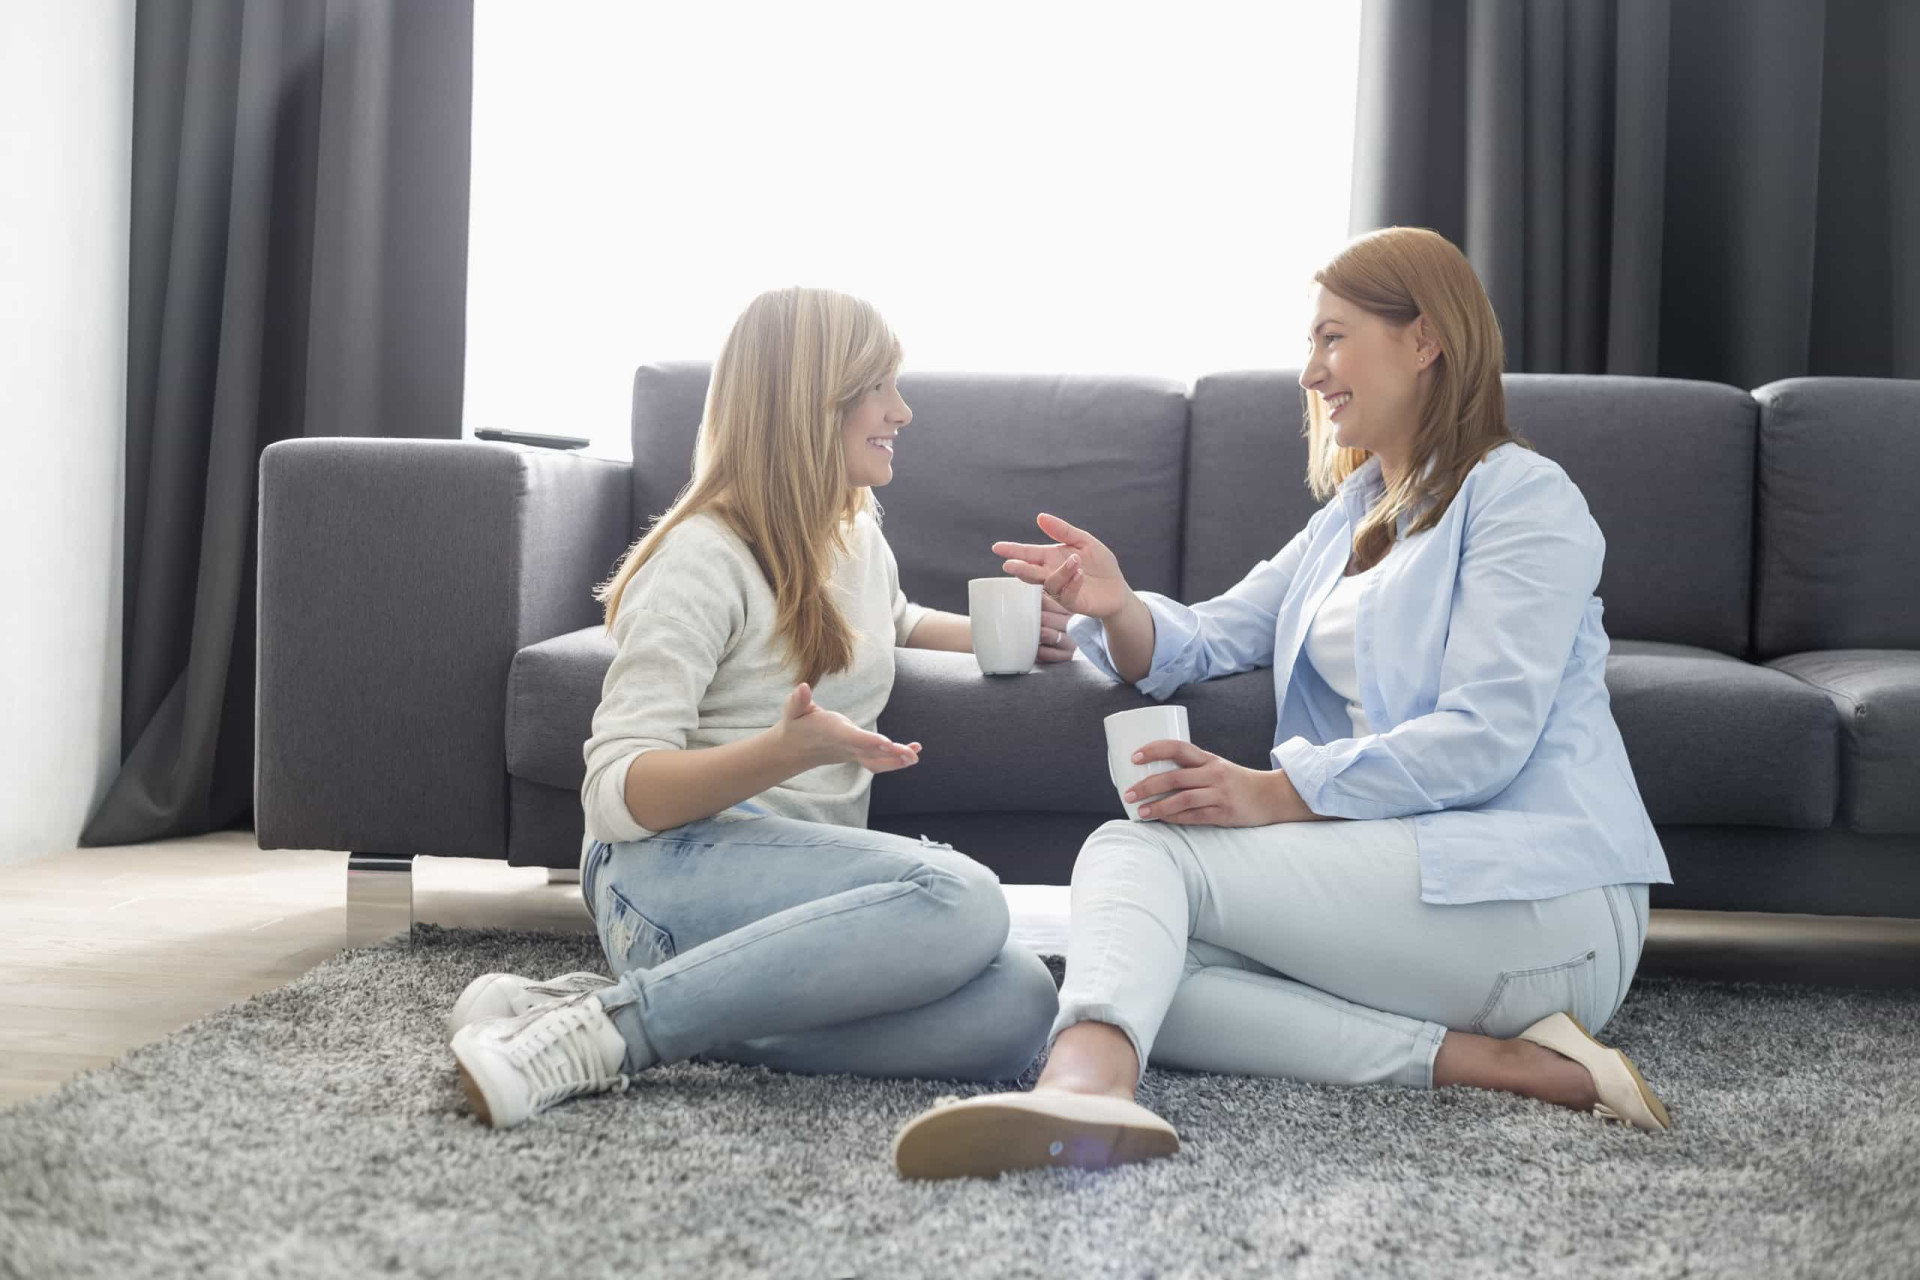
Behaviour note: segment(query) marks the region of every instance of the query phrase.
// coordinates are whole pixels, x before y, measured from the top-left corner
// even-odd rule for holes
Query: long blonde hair
[[[1497,316],[1472,266],[1454,244],[1431,230],[1391,226],[1354,239],[1312,278],[1327,290],[1394,325],[1404,326],[1424,317],[1441,350],[1419,413],[1408,464],[1354,531],[1354,557],[1359,571],[1376,564],[1392,547],[1401,517],[1411,516],[1406,536],[1431,528],[1443,516],[1469,471],[1493,448],[1509,442],[1531,447],[1508,426],[1501,377],[1505,353]],[[1310,395],[1306,411],[1309,452],[1308,481],[1316,497],[1325,502],[1371,456],[1368,450],[1338,446],[1321,397]]]
[[[868,389],[897,371],[903,353],[896,337],[872,305],[839,292],[794,287],[770,291],[754,299],[737,319],[714,365],[689,484],[628,551],[614,575],[595,591],[611,631],[627,584],[681,522],[704,511],[726,522],[749,547],[777,602],[776,628],[799,679],[811,683],[851,665],[855,637],[826,588],[835,555],[848,552],[847,535],[859,514],[876,510],[871,489],[848,484],[843,433],[846,416]]]

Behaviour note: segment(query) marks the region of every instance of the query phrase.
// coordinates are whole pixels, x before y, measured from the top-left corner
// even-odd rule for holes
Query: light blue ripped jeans
[[[942,843],[767,815],[751,805],[738,807],[634,843],[591,843],[582,854],[582,891],[617,983],[598,995],[629,1047],[625,1071],[692,1058],[740,1062],[802,1073],[986,1081],[1016,1078],[1036,1057],[1058,1006],[1053,978],[1034,952],[1007,944],[1010,914],[995,873]]]
[[[1595,1035],[1620,1007],[1637,967],[1649,920],[1646,885],[1613,885],[1546,899],[1438,905],[1422,902],[1417,847],[1410,822],[1392,819],[1290,823],[1252,829],[1111,821],[1088,838],[1073,868],[1066,980],[1049,1040],[1080,1020],[1107,1022],[1125,1032],[1144,1065],[1346,1084],[1381,1082],[1431,1088],[1434,1057],[1449,1029],[1509,1038],[1554,1011],[1570,1012]]]

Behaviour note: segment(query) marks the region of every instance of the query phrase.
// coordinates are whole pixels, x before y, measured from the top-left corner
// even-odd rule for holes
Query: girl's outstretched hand
[[[802,682],[790,692],[775,730],[808,769],[830,764],[855,763],[877,774],[909,767],[918,761],[921,743],[899,744],[881,734],[862,730],[843,714],[820,707],[813,700],[810,686]]]

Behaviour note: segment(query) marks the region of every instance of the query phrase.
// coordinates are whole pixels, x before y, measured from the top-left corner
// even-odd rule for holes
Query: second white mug
[[[1133,753],[1152,742],[1171,739],[1191,742],[1186,706],[1174,704],[1140,708],[1107,716],[1104,720],[1110,777],[1131,820],[1141,821],[1139,810],[1144,801],[1128,804],[1124,799],[1126,792],[1149,776],[1181,768],[1175,761],[1161,760],[1138,765],[1132,761]]]

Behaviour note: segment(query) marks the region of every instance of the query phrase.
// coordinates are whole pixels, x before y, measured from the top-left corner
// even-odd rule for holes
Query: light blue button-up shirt
[[[1303,652],[1309,626],[1351,559],[1353,531],[1383,490],[1378,459],[1369,460],[1281,551],[1221,596],[1192,607],[1143,591],[1157,629],[1153,658],[1139,691],[1162,702],[1186,684],[1271,665],[1278,713],[1273,757],[1313,813],[1346,819],[1413,818],[1425,901],[1439,903],[1546,898],[1615,883],[1672,883],[1665,857],[1632,775],[1604,682],[1608,641],[1597,596],[1605,542],[1578,489],[1557,464],[1516,444],[1494,448],[1470,473],[1435,527],[1399,543],[1360,589],[1353,654],[1362,705],[1373,733],[1357,738],[1345,704]],[[1088,659],[1118,681],[1098,620],[1078,615],[1067,627]]]

